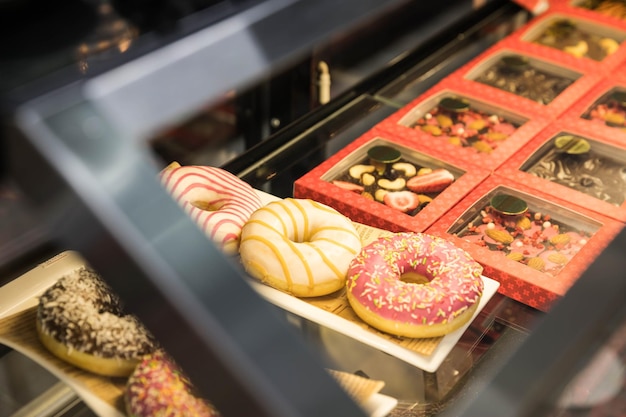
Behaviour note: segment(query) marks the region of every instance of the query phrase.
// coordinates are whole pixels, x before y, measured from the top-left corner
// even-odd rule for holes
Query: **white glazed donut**
[[[333,208],[311,200],[287,198],[279,201],[273,202],[254,212],[242,230],[240,249],[241,260],[245,268],[252,276],[273,287],[296,296],[307,297],[326,295],[338,290],[345,285],[346,273],[350,262],[361,249],[360,237],[351,221]]]
[[[251,186],[233,174],[220,168],[205,166],[184,166],[174,163],[164,169],[160,174],[161,182],[176,201],[218,247],[227,254],[236,254],[238,250],[241,229],[252,213],[262,205],[260,198]]]

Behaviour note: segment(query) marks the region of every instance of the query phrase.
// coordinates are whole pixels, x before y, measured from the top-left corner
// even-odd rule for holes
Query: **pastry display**
[[[583,27],[575,21],[568,19],[556,19],[547,26],[536,38],[530,41],[560,50],[573,56],[579,58],[588,58],[597,61],[601,61],[616,52],[619,47],[621,42],[615,37],[605,36]]]
[[[584,118],[600,124],[626,131],[626,88],[616,88],[606,94],[594,103],[582,116]]]
[[[416,215],[432,201],[440,193],[456,180],[454,174],[445,168],[430,167],[405,158],[399,150],[392,146],[380,145],[368,148],[368,155],[352,164],[347,170],[334,177],[331,182],[337,186],[357,193],[368,199],[374,200],[412,216]]]
[[[598,12],[598,13],[626,20],[626,3],[622,0],[584,0],[576,5],[577,6]]]
[[[53,354],[63,360],[88,371],[105,376],[129,376],[143,356],[152,352],[155,348],[155,340],[135,316],[125,314],[120,300],[98,274],[89,268],[83,267],[61,278],[40,296],[37,313],[37,333],[43,345]]]
[[[347,298],[354,311],[361,319],[375,328],[394,335],[416,338],[438,337],[454,331],[469,321],[476,309],[485,285],[481,278],[482,266],[473,260],[468,253],[441,238],[420,233],[407,232],[379,238],[365,247],[351,263],[348,271]]]
[[[252,187],[233,174],[220,168],[205,166],[181,166],[177,163],[173,163],[164,169],[160,175],[161,182],[175,200],[217,246],[226,254],[237,254],[241,230],[244,224],[255,210],[261,207],[261,200]]]
[[[473,80],[531,100],[544,105],[548,104],[573,83],[579,77],[566,76],[565,71],[558,73],[556,69],[548,69],[548,66],[538,64],[524,56],[512,54],[503,57],[488,67]]]
[[[521,169],[536,176],[568,187],[614,205],[621,206],[626,198],[626,151],[578,136],[565,133],[561,133],[539,150]]]
[[[194,392],[194,387],[182,370],[163,350],[159,350],[143,358],[129,378],[124,393],[124,400],[127,412],[130,417],[216,417],[220,416],[219,412],[207,401],[197,396]]]
[[[531,207],[522,199],[512,195],[499,193],[492,197],[486,204],[481,201],[472,211],[479,213],[468,220],[460,230],[453,230],[452,233],[465,240],[497,252],[508,258],[555,277],[562,269],[581,249],[595,232],[591,229],[584,230],[566,222],[558,220],[548,211],[540,211]]]
[[[241,262],[248,273],[268,285],[296,296],[308,297],[327,295],[344,287],[349,263],[361,249],[360,236],[351,220],[329,206],[307,199],[288,199],[272,202],[254,212],[243,228],[240,247]]]
[[[491,153],[504,141],[508,139],[519,127],[520,123],[513,122],[494,112],[483,111],[472,105],[469,100],[457,97],[448,97],[441,100],[437,106],[427,112],[410,126],[453,145],[473,148],[476,152]]]

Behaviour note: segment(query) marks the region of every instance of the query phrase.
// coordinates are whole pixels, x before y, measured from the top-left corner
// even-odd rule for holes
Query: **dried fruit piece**
[[[453,145],[458,146],[462,146],[463,144],[461,138],[456,136],[452,136],[448,138],[448,142]]]
[[[554,245],[565,245],[570,242],[570,236],[566,234],[558,234],[553,236],[548,240]]]
[[[444,114],[439,114],[435,117],[440,126],[446,128],[444,127],[449,127],[453,125],[453,123],[452,119],[448,116]]]
[[[476,119],[468,124],[468,128],[471,129],[476,130],[480,130],[484,129],[487,125],[486,121],[483,119]]]
[[[345,181],[335,180],[331,183],[341,188],[358,193],[360,193],[364,191],[364,187],[347,181]]]
[[[429,203],[433,200],[432,198],[424,194],[418,194],[418,197],[420,201],[420,204],[424,204]]]
[[[527,265],[530,267],[539,271],[543,271],[545,267],[545,261],[539,257],[529,258]]]
[[[497,229],[486,229],[485,234],[492,239],[496,241],[504,244],[508,244],[512,243],[514,239],[512,235],[505,230]]]
[[[483,141],[477,141],[472,144],[472,147],[479,152],[486,153],[490,153],[494,150],[493,149],[490,145]]]
[[[423,125],[425,126],[421,126],[421,130],[434,136],[439,136],[443,133],[440,127],[435,125]]]
[[[418,195],[412,192],[408,191],[398,191],[394,192],[389,192],[385,194],[384,199],[384,203],[388,206],[395,209],[406,213],[415,209],[419,206],[420,202]]]
[[[416,193],[421,193],[440,192],[450,185],[454,180],[453,174],[447,170],[442,168],[433,170],[431,173],[413,177],[407,181],[406,185],[408,189]]]

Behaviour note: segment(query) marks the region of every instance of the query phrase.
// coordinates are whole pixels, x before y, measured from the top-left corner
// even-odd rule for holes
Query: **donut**
[[[205,166],[181,166],[177,163],[173,163],[160,172],[161,182],[177,202],[215,244],[225,253],[231,255],[237,254],[242,227],[252,213],[262,205],[260,198],[251,186],[233,174],[220,168]]]
[[[152,352],[156,344],[154,338],[144,327],[136,317],[123,312],[120,300],[98,274],[88,267],[82,267],[62,277],[42,294],[38,301],[36,325],[37,333],[42,345],[58,358],[85,370],[101,375],[126,377],[131,374],[143,356]]]
[[[143,358],[129,378],[124,390],[124,401],[127,414],[131,417],[216,417],[220,415],[209,402],[195,395],[193,386],[190,381],[173,359],[160,349],[152,354]]]
[[[350,264],[347,274],[347,298],[352,309],[364,322],[381,331],[398,336],[417,338],[439,337],[456,330],[470,320],[476,309],[483,292],[484,284],[481,277],[482,266],[473,260],[468,253],[442,238],[420,233],[402,232],[379,238],[363,248]]]
[[[244,268],[249,274],[270,286],[299,297],[310,297],[326,295],[343,288],[349,263],[361,249],[361,242],[359,234],[350,220],[331,207],[308,199],[287,199],[272,202],[254,212],[243,228],[240,247],[240,255]]]

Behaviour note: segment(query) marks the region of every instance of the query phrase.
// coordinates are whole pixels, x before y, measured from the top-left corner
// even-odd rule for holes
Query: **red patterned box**
[[[565,113],[562,117],[568,123],[572,123],[605,139],[626,145],[626,77],[615,76],[611,78],[605,78],[597,84]]]
[[[601,22],[611,22],[612,25],[626,29],[626,6],[623,2],[621,3],[617,0],[600,1],[596,2],[581,0],[550,0],[551,6],[551,10],[559,10],[565,12],[575,12],[590,19],[600,19]],[[583,6],[586,2],[593,6],[587,7]]]
[[[470,163],[485,169],[494,170],[546,126],[550,119],[535,113],[533,109],[518,101],[512,101],[509,94],[496,89],[486,90],[476,83],[463,83],[448,77],[402,108],[377,125],[391,136],[403,138],[418,146],[435,148],[446,155],[448,161],[454,163]],[[458,101],[467,108],[447,110],[455,106]]]
[[[509,297],[543,311],[548,311],[553,303],[562,296],[612,240],[624,224],[540,191],[512,181],[493,173],[444,216],[429,228],[426,233],[446,238],[472,255],[484,268],[484,275],[501,282],[499,291]]]
[[[402,231],[422,232],[454,205],[472,189],[489,175],[488,171],[466,164],[453,164],[445,161],[444,155],[433,150],[413,146],[411,142],[398,138],[391,137],[375,128],[360,137],[299,179],[294,182],[294,196],[298,198],[309,198],[331,206],[354,221],[395,232]],[[393,162],[386,164],[386,170],[382,175],[369,167],[374,167],[368,155],[380,149],[387,150],[390,146],[401,158],[396,162],[411,164],[414,168],[399,166],[395,166]],[[439,174],[449,175],[449,179],[439,183],[441,192],[434,189],[412,192],[408,191],[409,180],[413,178],[428,179],[428,171],[433,171],[431,178],[440,178]],[[386,204],[402,203],[407,202],[419,204],[416,208],[406,213]],[[385,193],[389,194],[387,203],[383,202]],[[409,194],[391,194],[395,191]],[[348,188],[362,188],[353,191]]]
[[[554,53],[548,53],[543,49],[527,52],[527,45],[505,39],[487,50],[454,72],[450,77],[459,79],[463,82],[476,83],[484,89],[484,96],[491,96],[496,91],[506,93],[509,102],[518,102],[520,106],[536,114],[551,117],[557,117],[565,111],[601,79],[599,75],[590,72],[577,60],[569,62],[567,67],[554,57]]]
[[[576,128],[575,124],[559,122],[551,125],[498,169],[496,173],[559,198],[572,202],[622,222],[626,222],[626,144],[620,146],[604,138],[582,128]]]
[[[552,54],[552,60],[560,62],[562,65],[576,67],[577,65],[597,74],[610,74],[626,57],[626,29],[621,25],[616,25],[615,19],[604,17],[598,14],[590,16],[587,10],[576,8],[561,9],[554,7],[548,12],[533,20],[523,27],[509,35],[510,42],[519,42],[527,52],[541,54]]]

